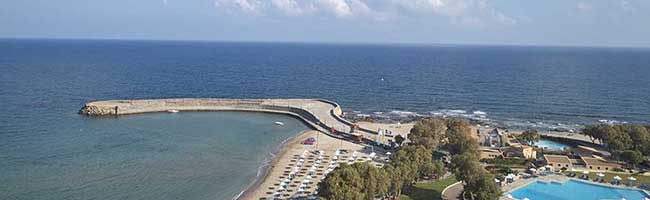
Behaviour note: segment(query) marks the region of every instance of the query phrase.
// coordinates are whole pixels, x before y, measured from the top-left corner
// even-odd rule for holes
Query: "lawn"
[[[452,175],[448,177],[434,182],[429,182],[417,183],[416,186],[409,191],[408,194],[403,194],[400,196],[400,200],[437,200],[441,199],[441,193],[443,189],[457,181],[453,175]]]
[[[613,177],[618,176],[622,178],[621,182],[626,183],[624,182],[629,182],[628,177],[632,176],[638,179],[634,182],[639,183],[650,183],[650,176],[648,176],[637,174],[632,174],[620,172],[621,173],[613,172],[603,172],[604,175],[603,179],[608,183],[614,180]],[[577,174],[575,178],[578,178],[583,175],[581,171],[572,171],[574,172],[566,171],[568,172],[564,172],[564,174],[573,173]],[[591,180],[597,177],[598,172],[591,172],[589,175],[590,180]]]

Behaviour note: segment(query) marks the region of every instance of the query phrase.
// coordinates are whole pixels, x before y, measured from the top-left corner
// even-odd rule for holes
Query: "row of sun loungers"
[[[370,161],[377,155],[373,152],[368,156],[359,156],[358,152],[353,152],[351,156],[345,155],[346,151],[342,150],[337,150],[331,158],[322,150],[310,151],[306,150],[301,153],[293,156],[290,164],[286,167],[284,173],[279,177],[279,181],[273,187],[269,187],[269,192],[265,193],[272,197],[262,199],[317,199],[317,183],[323,179],[341,163],[352,164],[355,162],[361,162]],[[298,180],[302,177],[302,181]]]

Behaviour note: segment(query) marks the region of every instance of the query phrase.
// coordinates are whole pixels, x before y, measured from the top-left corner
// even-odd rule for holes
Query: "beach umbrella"
[[[616,180],[622,180],[622,178],[618,176],[612,177]]]
[[[386,155],[391,155],[393,153],[389,152],[386,152]]]
[[[606,176],[602,173],[598,173],[597,176],[602,177]]]
[[[637,179],[634,177],[628,177],[628,179],[632,181],[636,181]]]
[[[533,168],[528,169],[532,172],[536,172],[538,170],[534,168]]]
[[[508,174],[506,177],[506,179],[514,179],[515,175],[513,174]]]
[[[582,174],[586,174],[585,175],[590,173],[590,172],[586,170],[582,172],[584,173]]]
[[[501,181],[500,180],[495,178],[494,180],[496,183],[500,183]]]

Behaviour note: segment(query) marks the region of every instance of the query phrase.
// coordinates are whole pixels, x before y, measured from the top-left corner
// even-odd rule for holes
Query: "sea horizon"
[[[245,113],[180,113],[176,115],[164,113],[97,119],[80,116],[77,111],[86,103],[94,100],[181,98],[321,98],[339,102],[348,118],[361,117],[368,115],[384,119],[407,119],[418,115],[458,117],[496,126],[520,128],[576,130],[586,124],[609,123],[650,123],[650,83],[649,75],[650,50],[527,47],[415,46],[207,42],[207,43],[158,41],[66,40],[0,40],[0,79],[2,91],[0,112],[5,113],[0,119],[0,155],[6,162],[0,163],[0,190],[7,198],[46,199],[55,195],[61,198],[173,198],[191,194],[197,199],[211,199],[221,192],[235,195],[249,185],[273,148],[305,128],[300,122],[282,117]],[[247,167],[227,166],[224,160],[234,160]],[[272,124],[279,119],[286,124],[283,131]],[[235,180],[238,184],[218,184],[223,178]],[[223,166],[221,172],[212,167]],[[184,170],[195,166],[198,170]],[[167,175],[158,177],[150,173]],[[247,145],[259,147],[253,150]]]
[[[134,38],[53,38],[31,37],[20,37],[14,38],[0,37],[0,40],[11,41],[9,40],[38,41],[87,41],[142,42],[197,43],[213,43],[256,44],[279,44],[312,45],[328,45],[351,46],[389,46],[397,47],[401,46],[406,47],[505,47],[540,48],[595,49],[607,49],[650,50],[650,46],[612,45],[576,45],[554,44],[521,44],[515,43],[511,44],[495,43],[446,43],[406,42],[369,42],[347,41],[318,41],[266,40],[222,40],[200,39],[156,39]]]

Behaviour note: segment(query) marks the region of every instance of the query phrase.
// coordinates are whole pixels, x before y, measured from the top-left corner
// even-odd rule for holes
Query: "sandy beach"
[[[313,194],[316,189],[317,185],[325,175],[328,169],[334,162],[338,163],[365,162],[370,161],[371,149],[364,149],[363,145],[337,139],[315,131],[306,131],[287,142],[283,148],[278,153],[268,167],[264,176],[245,192],[241,195],[239,199],[268,199],[272,198],[307,197]],[[282,186],[282,182],[287,179],[295,168],[298,167],[295,177],[290,181],[282,192],[278,192]],[[377,153],[376,157],[371,161],[380,167],[384,160],[387,156],[382,153]],[[317,138],[318,143],[311,145],[306,145],[301,143],[309,137]],[[339,156],[334,155],[338,149],[345,149],[347,153],[340,152]],[[298,165],[301,156],[304,156],[304,164],[301,166]],[[311,169],[315,169],[311,176],[309,174]],[[323,151],[322,155],[317,153],[318,150]],[[301,192],[298,192],[303,185],[305,186]],[[355,157],[354,161],[351,157]]]

